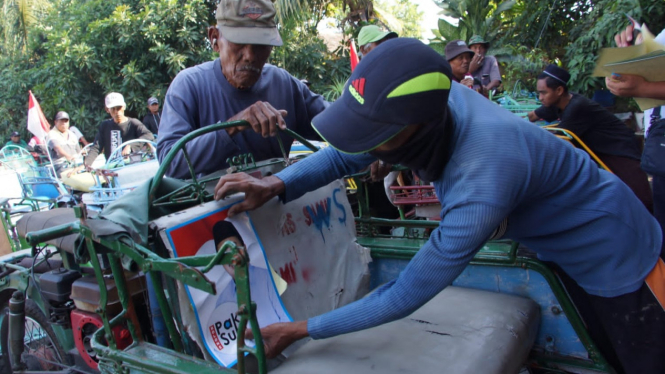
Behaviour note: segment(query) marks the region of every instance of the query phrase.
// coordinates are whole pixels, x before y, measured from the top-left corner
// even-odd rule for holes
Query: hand
[[[484,56],[480,55],[479,53],[475,53],[470,63],[469,68],[469,74],[472,74],[478,70],[481,66],[484,60]]]
[[[128,156],[131,152],[131,147],[132,146],[128,145],[124,147],[122,151],[122,156]]]
[[[540,119],[538,115],[536,115],[535,111],[531,111],[527,113],[527,118],[528,118],[530,122],[535,122],[539,120]]]
[[[280,353],[294,342],[308,336],[307,327],[307,321],[298,321],[300,322],[278,323],[272,324],[261,329],[261,335],[263,340],[265,352],[267,358],[273,358],[279,355]],[[253,335],[250,329],[246,329],[246,339],[253,339]]]
[[[617,47],[626,47],[630,46],[633,41],[633,34],[634,28],[631,23],[626,29],[616,35],[614,39]],[[634,43],[636,45],[642,43],[642,37],[641,33],[640,33]]]
[[[258,101],[229,119],[228,121],[244,120],[248,122],[253,130],[265,138],[269,136],[276,136],[278,128],[283,130],[287,128],[284,118],[288,112],[284,110],[277,110],[269,102]],[[247,127],[234,127],[226,129],[227,133],[231,136],[245,129]]]
[[[606,86],[614,95],[624,97],[640,97],[640,88],[647,83],[643,77],[636,75],[626,74],[622,74],[618,76],[605,77]]]
[[[384,179],[390,172],[392,168],[392,165],[379,160],[370,165],[370,173],[369,180],[376,182]]]
[[[465,79],[464,79],[460,82],[461,84],[470,88],[474,87],[473,86],[473,79],[471,78],[467,78]]]
[[[214,197],[216,201],[224,198],[228,195],[239,192],[245,192],[245,200],[232,206],[227,214],[231,217],[242,212],[255,209],[261,206],[274,197],[284,192],[285,188],[284,182],[280,179],[274,176],[270,176],[262,179],[255,178],[245,173],[236,173],[222,176],[216,186],[214,192]]]
[[[72,175],[76,174],[82,170],[83,168],[83,166],[79,166],[69,171],[66,175],[67,177],[71,177]]]

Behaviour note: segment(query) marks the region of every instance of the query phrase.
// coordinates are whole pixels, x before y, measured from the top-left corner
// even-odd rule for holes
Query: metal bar
[[[112,252],[109,256],[109,260],[119,298],[124,311],[125,311],[129,318],[129,322],[127,326],[134,342],[138,342],[143,341],[140,325],[138,321],[130,292],[129,292],[123,268],[120,264],[120,260],[118,255]]]
[[[108,321],[108,317],[106,309],[108,298],[106,284],[101,271],[101,266],[97,257],[97,253],[94,247],[94,243],[91,237],[92,233],[83,226],[82,231],[83,234],[89,233],[85,235],[85,239],[90,255],[90,261],[92,264],[96,279],[100,288],[100,307],[96,311],[100,316],[103,322],[106,340],[113,349],[116,349],[116,346],[112,331]]]
[[[152,282],[159,307],[161,309],[164,321],[172,342],[174,350],[180,352],[184,352],[181,338],[172,318],[171,309],[165,296],[163,284],[160,273],[156,272],[151,272],[150,278]]]

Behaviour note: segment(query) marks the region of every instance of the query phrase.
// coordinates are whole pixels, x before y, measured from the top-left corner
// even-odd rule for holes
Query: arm
[[[283,170],[275,175],[285,183],[286,189],[284,198],[284,202],[288,202],[294,200],[308,192],[316,189],[344,176],[356,173],[371,164],[376,158],[368,154],[351,155],[342,153],[331,147],[328,147]]]
[[[468,73],[473,75],[482,65],[483,63],[484,57],[478,53],[475,53],[469,65],[469,69]]]
[[[665,100],[665,81],[655,82],[646,81],[643,77],[637,75],[621,74],[620,76],[606,77],[605,80],[607,88],[615,95],[623,97],[631,97],[648,98]]]
[[[501,76],[497,60],[492,56],[488,56],[492,58],[491,59],[487,59],[486,63],[490,63],[491,68],[490,71],[490,83],[485,87],[489,90],[499,86],[501,83]]]
[[[507,209],[480,203],[466,203],[451,210],[444,216],[439,227],[433,231],[429,241],[417,253],[397,279],[384,285],[368,296],[350,304],[317,317],[309,319],[305,326],[304,321],[275,324],[262,329],[267,355],[272,358],[293,342],[308,335],[316,339],[321,339],[366,329],[406,317],[426,303],[451,283],[466,267],[475,254],[502,220],[508,213]]]
[[[544,106],[541,106],[533,111],[528,113],[528,117],[531,122],[539,121],[539,119],[543,119],[549,122],[556,121],[559,117],[555,109]]]
[[[75,155],[71,155],[66,152],[60,145],[54,143],[53,148],[56,152],[58,156],[66,158],[67,161],[72,161],[75,157]]]
[[[329,147],[287,168],[280,173],[261,179],[254,178],[245,173],[238,173],[222,176],[215,188],[214,196],[215,200],[224,199],[227,195],[239,192],[245,192],[245,200],[233,206],[229,209],[229,217],[241,212],[258,208],[275,196],[283,195],[283,200],[287,202],[297,198],[308,192],[327,184],[346,175],[356,172],[371,163],[375,158],[367,154],[359,155],[344,155]]]
[[[89,148],[84,160],[84,164],[86,168],[90,168],[100,153],[103,149],[102,142],[103,142],[102,135],[101,127],[100,127],[91,147]]]

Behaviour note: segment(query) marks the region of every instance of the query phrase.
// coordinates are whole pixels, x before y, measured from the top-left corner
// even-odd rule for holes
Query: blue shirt
[[[598,168],[587,154],[551,134],[503,109],[474,92],[454,83],[451,89],[448,105],[455,122],[451,144],[452,154],[439,179],[434,182],[436,193],[442,205],[440,226],[432,232],[429,240],[417,253],[397,279],[383,286],[367,297],[341,308],[308,320],[308,331],[313,338],[323,338],[368,328],[407,316],[453,282],[504,218],[508,217],[508,226],[505,236],[523,243],[536,251],[540,259],[557,263],[590,294],[607,297],[616,296],[637,290],[658,259],[662,237],[658,224],[627,186],[612,174]],[[373,156],[343,154],[329,147],[276,174],[286,185],[285,200],[290,200],[342,176],[356,172],[374,160]]]
[[[232,86],[222,73],[220,59],[183,70],[178,74],[171,84],[166,94],[161,118],[157,148],[159,161],[162,161],[177,141],[185,135],[197,129],[227,120],[258,101],[269,102],[275,109],[288,111],[285,121],[288,128],[309,139],[320,139],[311,126],[311,119],[328,105],[320,95],[312,93],[304,84],[284,70],[268,64],[264,65],[260,79],[250,89],[240,90]],[[228,167],[226,159],[237,155],[251,152],[256,161],[282,156],[278,143],[275,137],[266,138],[250,129],[230,137],[224,129],[197,138],[189,142],[186,147],[195,171],[199,175],[208,174]],[[180,152],[167,171],[168,176],[180,178],[189,178],[190,176],[184,156]],[[281,136],[287,153],[293,139],[281,133]]]

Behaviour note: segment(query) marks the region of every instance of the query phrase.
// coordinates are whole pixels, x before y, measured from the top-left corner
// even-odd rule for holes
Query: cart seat
[[[57,226],[73,222],[77,220],[73,208],[58,208],[53,210],[32,212],[24,214],[16,223],[16,228],[19,236],[24,238],[27,233]],[[46,242],[74,255],[78,234],[71,234]]]
[[[464,374],[519,373],[535,340],[539,325],[540,307],[532,300],[520,297],[479,290],[455,287],[448,287],[420,309],[403,319],[367,330],[321,340],[313,340],[308,342],[271,373],[276,374],[309,374],[370,373],[445,373]]]

